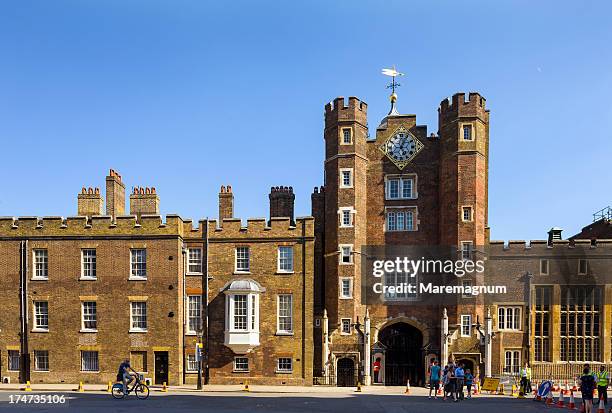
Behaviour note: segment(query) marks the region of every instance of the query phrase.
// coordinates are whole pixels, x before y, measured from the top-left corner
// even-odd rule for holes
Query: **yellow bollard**
[[[244,385],[243,391],[246,392],[250,392],[249,385],[247,380],[245,380]]]
[[[113,382],[109,381],[107,387],[107,392],[110,393],[112,392],[112,383]]]
[[[81,381],[80,380],[79,385],[77,391],[80,392],[84,392],[83,382]]]
[[[163,386],[162,387],[161,392],[166,392],[168,391],[167,384],[166,382],[163,382]]]
[[[502,384],[500,384],[500,387],[498,392],[497,393],[498,395],[502,395],[506,394],[504,392],[504,385]]]
[[[357,385],[356,392],[362,392],[361,385],[362,384],[358,381]]]
[[[25,391],[32,391],[31,385],[30,381],[28,381],[26,382],[26,386],[24,390]]]

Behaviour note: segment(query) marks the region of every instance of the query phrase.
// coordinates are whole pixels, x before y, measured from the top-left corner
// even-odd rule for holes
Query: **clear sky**
[[[564,227],[567,237],[592,221],[591,213],[612,203],[612,7],[609,1],[280,1],[156,1],[152,0],[52,1],[3,0],[0,6],[0,215],[76,215],[76,195],[82,186],[102,186],[109,167],[120,171],[129,190],[133,185],[157,187],[162,214],[176,213],[193,218],[217,215],[217,194],[222,183],[234,186],[236,216],[267,216],[270,185],[292,185],[296,192],[296,215],[309,215],[312,188],[323,183],[323,106],[334,97],[354,95],[368,102],[371,132],[388,110],[388,92],[380,69],[394,64],[408,75],[401,79],[398,102],[401,113],[416,113],[418,123],[429,125],[429,132],[436,132],[438,102],[458,91],[480,91],[491,109],[490,152],[490,222],[493,239],[542,239],[551,226]]]

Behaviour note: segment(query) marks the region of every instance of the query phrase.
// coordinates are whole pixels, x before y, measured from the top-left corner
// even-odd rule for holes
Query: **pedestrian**
[[[474,377],[473,376],[470,369],[466,369],[465,372],[465,385],[467,393],[467,398],[471,400],[471,389],[473,382]]]
[[[584,413],[592,413],[593,399],[593,395],[595,387],[596,382],[594,376],[587,365],[583,370],[583,374],[580,378],[580,388],[582,395],[582,400],[584,407]]]
[[[448,383],[447,387],[447,391],[450,395],[451,398],[452,396],[453,401],[457,401],[456,388],[456,382],[457,384],[455,373],[455,366],[451,364],[450,366],[449,364],[449,369],[447,375]]]
[[[455,401],[463,400],[464,399],[464,395],[463,391],[465,374],[464,368],[464,364],[463,363],[459,363],[459,364],[455,370],[456,383],[455,388],[456,390],[456,394]]]
[[[440,382],[440,378],[441,368],[436,360],[434,360],[430,368],[430,375],[429,380],[430,384],[429,395],[429,399],[431,399],[432,389],[434,393],[434,398],[437,399],[437,390]]]
[[[443,391],[443,401],[446,401],[449,383],[449,367],[450,366],[446,365],[443,371],[442,380],[441,379],[441,384]]]
[[[528,363],[525,363],[525,365],[520,371],[520,387],[519,394],[523,396],[531,392],[531,387],[530,383],[531,375],[531,370],[529,367]]]
[[[600,370],[597,374],[597,381],[598,399],[601,399],[603,397],[605,406],[607,404],[607,389],[609,382],[608,373],[606,370],[604,365],[600,365]]]

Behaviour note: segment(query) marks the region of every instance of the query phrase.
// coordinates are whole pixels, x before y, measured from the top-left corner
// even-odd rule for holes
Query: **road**
[[[43,392],[30,393],[1,391],[0,396],[0,412],[55,412],[59,413],[76,412],[108,413],[115,412],[209,412],[213,413],[258,412],[293,413],[301,412],[326,413],[348,412],[369,413],[429,413],[433,412],[472,413],[487,412],[504,413],[529,412],[538,413],[547,410],[543,403],[537,403],[530,400],[519,400],[502,396],[479,397],[457,403],[451,401],[429,400],[426,396],[416,395],[337,392],[289,393],[266,393],[212,392],[196,393],[192,392],[176,393],[165,393],[153,392],[147,400],[141,401],[130,395],[126,400],[115,400],[107,393],[83,393],[69,392],[59,393]],[[44,394],[65,395],[67,403],[59,405],[10,404],[8,400],[11,394],[25,394],[29,395]]]

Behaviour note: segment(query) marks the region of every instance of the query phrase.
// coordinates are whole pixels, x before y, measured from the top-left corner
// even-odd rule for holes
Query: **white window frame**
[[[465,289],[466,286],[473,286],[473,284],[472,280],[468,280],[464,279],[463,281],[462,279],[462,287]],[[465,299],[474,298],[474,295],[470,294],[466,294],[464,291],[462,294],[462,298]]]
[[[135,280],[142,281],[147,280],[147,252],[146,248],[130,248],[130,273],[129,280]],[[139,254],[142,253],[142,255]]]
[[[130,328],[129,332],[135,332],[140,333],[148,331],[147,306],[147,301],[130,301]],[[142,318],[144,321],[144,327],[140,326],[135,326],[136,321],[135,318],[136,316]],[[135,310],[137,310],[139,306],[141,310],[144,309],[141,314],[135,314]],[[142,322],[142,319],[137,322]]]
[[[508,306],[504,305],[498,307],[498,330],[505,331],[518,331],[522,330],[522,307],[518,306]]]
[[[93,300],[86,301],[81,301],[81,332],[97,332],[97,302]],[[92,304],[93,302],[93,306],[94,312],[92,313],[88,311],[86,315],[86,306]],[[86,327],[86,321],[92,322],[92,319],[95,324],[95,328]],[[89,316],[89,320],[86,320],[86,316]]]
[[[48,350],[33,350],[34,360],[34,371],[39,372],[49,372],[50,370],[49,354]]]
[[[338,208],[339,222],[339,228],[352,228],[354,225],[354,217],[356,212],[352,206],[342,207]],[[346,217],[348,217],[348,224],[345,220]]]
[[[352,333],[352,320],[349,318],[341,318],[340,323],[340,331],[341,335],[351,335]],[[345,328],[347,325],[348,322],[348,333]]]
[[[32,251],[33,256],[32,277],[33,280],[49,280],[49,259],[48,250],[45,248],[34,248]],[[40,256],[37,255],[40,254]]]
[[[49,331],[49,301],[33,301],[33,323],[34,331],[45,332]],[[42,309],[42,303],[46,304],[46,313],[42,311],[39,313],[37,304],[41,304],[41,309]],[[38,317],[46,321],[46,325],[40,324]]]
[[[418,197],[416,185],[417,185],[417,178],[416,174],[412,174],[408,175],[385,175],[385,200],[408,200],[417,199]],[[391,186],[392,186],[391,182],[394,182],[397,181],[397,196],[392,196]],[[404,192],[405,188],[408,184],[410,181],[410,192],[409,196],[405,196]]]
[[[343,189],[349,189],[354,187],[354,185],[353,168],[340,168],[339,171],[339,187]],[[345,176],[345,173],[348,173],[349,180],[349,184],[346,184],[344,180]]]
[[[474,253],[473,242],[471,241],[461,241],[461,251],[460,249],[461,256],[461,260],[464,261],[473,261],[474,257]],[[469,245],[469,248],[464,248]]]
[[[351,277],[340,277],[339,282],[339,294],[341,299],[352,299],[353,297],[353,278]],[[348,294],[345,294],[344,287],[344,283],[348,281]]]
[[[539,268],[540,275],[549,275],[550,271],[550,261],[547,259],[540,259],[540,270]],[[545,265],[545,266],[546,271],[543,271],[543,265]]]
[[[202,305],[202,296],[199,294],[187,295],[186,306],[186,316],[187,322],[186,335],[197,335],[197,326],[201,323]],[[191,322],[195,320],[195,327]]]
[[[339,247],[339,264],[342,265],[352,265],[354,264],[353,255],[353,244],[340,244]],[[349,250],[348,258],[350,258],[345,263],[344,258],[348,255],[345,255],[345,249]]]
[[[241,333],[250,332],[255,333],[259,332],[259,294],[243,292],[238,292],[226,295],[226,331],[230,333]],[[236,309],[235,305],[237,296],[246,296],[246,328],[236,328],[236,315],[235,311]]]
[[[80,280],[97,280],[97,252],[95,248],[81,248],[81,273]],[[93,250],[93,256],[87,255],[92,252]]]
[[[293,306],[293,294],[279,294],[277,297],[277,335],[293,335],[294,331]],[[289,302],[288,315],[286,313],[281,316],[281,301],[288,298],[289,298]],[[286,327],[287,319],[289,324],[289,329],[285,328],[281,328],[281,326]],[[283,311],[287,311],[286,307]]]
[[[200,247],[187,247],[187,275],[201,275],[203,272],[203,249]],[[192,258],[192,252],[194,256]],[[199,254],[199,257],[195,256]]]
[[[249,372],[250,368],[249,358],[244,356],[236,356],[235,358],[234,356],[233,367],[233,372],[238,372],[240,373]],[[246,364],[246,368],[238,368],[239,363],[238,362],[239,358],[242,365]],[[242,362],[246,360],[246,363],[242,363]]]
[[[195,353],[189,353],[191,354],[186,354],[185,361],[185,371],[189,373],[199,372],[198,371],[198,362]]]
[[[460,328],[460,333],[461,337],[470,337],[472,328],[471,326],[472,324],[472,315],[470,314],[462,314],[460,320],[461,321]],[[466,335],[464,330],[467,326],[468,330],[468,332]]]
[[[517,374],[520,372],[521,366],[522,351],[519,349],[504,349],[504,362],[503,371],[504,373]],[[508,365],[508,356],[510,356],[510,365]]]
[[[250,246],[237,246],[235,249],[235,273],[247,274],[250,273],[250,255],[251,257],[250,250]],[[238,264],[240,258],[241,261],[246,259],[246,267],[241,267],[239,268]],[[239,259],[239,254],[243,255],[244,251],[246,251],[246,257],[240,257]]]
[[[473,207],[469,205],[463,205],[461,209],[461,218],[462,222],[473,222]],[[465,218],[466,212],[470,213],[468,219]]]
[[[8,350],[7,353],[7,371],[19,371],[20,369],[20,354],[19,350]],[[14,363],[16,360],[16,369]]]
[[[352,128],[348,127],[342,127],[340,131],[340,145],[352,145],[353,143],[353,132]],[[345,136],[347,130],[349,133],[350,138],[350,142],[345,142]]]
[[[81,358],[81,372],[99,372],[99,352],[97,351],[85,350],[81,350],[80,354]],[[85,368],[87,364],[93,364],[91,367],[87,369]],[[89,361],[86,357],[90,357]]]
[[[577,271],[578,275],[587,275],[588,273],[588,260],[583,258],[579,259],[578,260],[578,267]],[[584,271],[582,271],[582,265],[584,262]]]
[[[294,273],[294,250],[293,246],[282,245],[277,247],[277,273]],[[290,260],[290,268],[283,268],[283,260]],[[284,256],[283,251],[290,251],[290,254],[288,256]]]
[[[473,124],[469,123],[463,123],[460,130],[461,138],[462,141],[473,142],[475,139],[475,129]],[[469,130],[469,138],[466,138],[466,130]]]
[[[276,373],[292,373],[293,371],[293,359],[290,357],[279,357],[278,359],[277,357],[276,369]],[[283,365],[286,367],[281,368],[281,365]],[[289,366],[288,368],[285,366]],[[288,360],[288,365],[287,363]]]
[[[385,222],[384,226],[385,232],[412,232],[417,231],[417,207],[389,207],[385,209]]]

